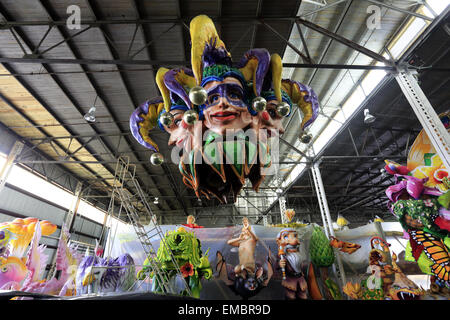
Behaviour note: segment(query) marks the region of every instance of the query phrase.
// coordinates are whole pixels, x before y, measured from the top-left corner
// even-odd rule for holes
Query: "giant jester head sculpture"
[[[252,49],[246,52],[238,63],[234,63],[230,53],[219,36],[211,19],[203,14],[194,18],[190,23],[191,49],[191,68],[159,69],[156,76],[156,81],[162,97],[149,100],[137,108],[130,118],[131,133],[139,143],[155,152],[160,149],[151,137],[151,130],[158,127],[169,134],[168,144],[173,147],[170,159],[178,165],[185,184],[194,190],[197,196],[215,197],[222,202],[235,201],[247,178],[251,181],[253,189],[257,191],[272,165],[272,155],[277,151],[270,147],[272,139],[284,133],[283,119],[290,116],[296,104],[304,115],[299,129],[303,130],[314,121],[317,116],[319,106],[317,96],[309,87],[295,81],[281,79],[282,69],[281,57],[277,54],[271,54],[265,49]],[[153,165],[161,163],[161,155],[157,153],[151,156]]]

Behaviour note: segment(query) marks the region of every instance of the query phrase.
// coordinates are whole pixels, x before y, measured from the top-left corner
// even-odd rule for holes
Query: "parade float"
[[[99,250],[83,255],[68,244],[69,234],[63,225],[56,255],[56,273],[44,279],[43,272],[48,262],[43,245],[39,246],[40,236],[52,234],[58,228],[52,223],[31,218],[0,224],[1,288],[68,298],[88,296],[107,296],[133,292],[150,292],[161,295],[169,292],[180,297],[201,299],[326,300],[397,300],[424,299],[428,292],[406,276],[400,265],[399,253],[402,249],[395,245],[400,225],[408,239],[403,261],[416,261],[423,273],[431,276],[430,292],[444,296],[449,288],[449,187],[448,172],[422,131],[411,149],[406,167],[388,160],[384,169],[395,177],[396,183],[386,191],[391,211],[400,223],[373,222],[350,230],[344,217],[338,217],[339,230],[331,237],[317,224],[292,222],[295,211],[287,210],[288,223],[272,226],[252,225],[245,217],[241,225],[219,228],[206,228],[195,224],[195,216],[189,216],[185,224],[158,226],[153,219],[141,228],[146,235],[158,228],[158,236],[148,238],[151,250],[145,251],[134,225],[127,224],[113,237],[107,238],[107,252]],[[281,57],[264,49],[251,49],[236,63],[220,38],[210,18],[203,15],[194,18],[190,23],[191,49],[191,68],[159,69],[155,79],[161,95],[144,101],[130,116],[131,133],[140,145],[153,151],[150,161],[157,166],[166,161],[151,135],[152,130],[161,130],[168,133],[168,145],[173,147],[171,160],[177,164],[185,185],[194,190],[197,197],[216,198],[222,203],[233,203],[247,181],[256,192],[273,167],[272,139],[284,131],[281,119],[291,116],[293,108],[299,108],[302,116],[297,124],[300,135],[313,123],[319,113],[319,100],[311,88],[293,80],[281,78],[282,68]],[[345,267],[341,271],[350,272],[346,284],[335,269],[338,256]],[[448,128],[447,114],[440,117]]]
[[[317,96],[310,87],[289,79],[282,79],[282,61],[278,53],[271,54],[265,49],[251,49],[236,63],[220,38],[211,19],[203,14],[192,19],[190,25],[191,47],[191,68],[179,68],[175,69],[159,68],[155,79],[162,96],[152,98],[141,104],[132,114],[130,120],[130,128],[134,137],[143,147],[154,151],[150,159],[153,164],[160,165],[165,160],[158,146],[151,137],[152,130],[163,130],[169,134],[168,145],[173,147],[170,160],[178,165],[185,185],[193,189],[197,197],[215,198],[224,203],[235,202],[237,196],[248,178],[253,189],[257,190],[272,166],[271,138],[283,133],[282,118],[291,116],[293,108],[299,107],[303,116],[301,122],[297,124],[301,133],[318,118],[319,104]]]

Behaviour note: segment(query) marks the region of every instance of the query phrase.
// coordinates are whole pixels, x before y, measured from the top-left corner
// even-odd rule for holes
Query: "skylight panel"
[[[422,19],[417,18],[413,18],[411,23],[401,35],[395,43],[389,50],[395,59],[398,59],[404,51],[408,48],[411,43],[427,25]]]
[[[361,83],[361,86],[365,94],[366,93],[367,94],[373,91],[385,76],[386,76],[387,72],[383,70],[371,70],[364,79]]]
[[[9,184],[26,191],[32,194],[45,199],[68,210],[70,209],[76,199],[75,195],[61,188],[39,176],[14,164],[6,180]],[[77,213],[94,221],[100,224],[103,224],[106,212],[95,207],[84,200],[80,200],[80,201]],[[0,153],[0,169],[6,162],[6,156]],[[125,223],[114,218],[115,223],[120,225]]]
[[[369,92],[363,92],[363,91],[360,86],[358,86],[347,101],[344,104],[342,108],[346,115],[350,116],[351,115],[357,110],[361,103],[365,100],[366,96],[365,93],[369,95]]]
[[[69,210],[75,196],[38,176],[16,165],[14,165],[9,174],[6,181],[12,185],[52,202]]]
[[[450,0],[426,0],[426,1],[429,5],[438,15],[442,13],[447,6],[450,5]],[[427,8],[426,10],[426,7],[424,7],[424,11],[428,11],[429,12]]]
[[[102,224],[104,223],[105,213],[99,209],[91,205],[85,201],[81,200],[78,208],[77,213],[97,222],[97,223]]]

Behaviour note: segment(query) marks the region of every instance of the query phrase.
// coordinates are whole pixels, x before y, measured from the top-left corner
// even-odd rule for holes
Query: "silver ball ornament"
[[[199,86],[194,86],[196,87],[191,88],[189,92],[189,98],[192,103],[196,105],[201,105],[205,103],[207,99],[207,93],[205,89],[203,87]]]
[[[282,117],[286,117],[290,112],[290,105],[287,103],[283,101],[279,103],[278,104],[276,110],[277,110],[277,114]]]
[[[164,158],[162,154],[158,153],[153,153],[150,158],[150,161],[152,165],[160,165],[164,162]]]
[[[171,113],[167,112],[166,112],[162,114],[160,118],[160,122],[165,126],[170,126],[173,122],[174,121],[174,117]]]
[[[304,132],[302,132],[299,137],[300,141],[304,144],[308,144],[312,139],[312,135],[310,134],[308,134]]]
[[[183,116],[183,119],[185,123],[189,125],[193,125],[198,119],[199,118],[198,113],[194,110],[191,109],[191,110],[186,111]]]
[[[254,98],[252,102],[252,107],[255,111],[260,112],[264,111],[266,107],[267,103],[266,99],[260,96],[255,98]]]

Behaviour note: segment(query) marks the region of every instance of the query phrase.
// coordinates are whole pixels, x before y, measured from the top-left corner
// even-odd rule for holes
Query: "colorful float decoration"
[[[271,259],[269,255],[264,266],[256,262],[255,255],[255,250],[258,238],[252,230],[247,218],[243,218],[243,225],[239,237],[228,240],[227,244],[238,248],[239,260],[239,264],[234,267],[228,264],[220,251],[216,252],[216,266],[217,278],[222,281],[237,295],[246,300],[258,294],[261,290],[267,286],[273,274],[273,268]]]
[[[212,270],[208,258],[208,251],[203,255],[200,241],[193,232],[188,232],[185,228],[181,227],[176,230],[166,232],[164,239],[164,245],[160,246],[155,257],[149,257],[144,261],[143,268],[137,274],[137,279],[144,280],[148,277],[152,278],[152,292],[164,292],[162,285],[159,281],[159,277],[151,272],[149,266],[151,265],[149,259],[155,259],[159,266],[168,276],[169,280],[175,283],[177,272],[172,259],[174,259],[180,268],[181,273],[191,292],[192,297],[199,298],[202,288],[201,279],[209,280],[212,276]],[[180,295],[188,295],[184,288]]]
[[[104,258],[100,257],[103,251],[98,242],[94,250],[94,255],[86,254],[79,264],[76,274],[76,296],[91,294],[105,294],[113,292],[126,292],[131,289],[135,283],[135,265],[134,260],[130,254],[126,253],[114,258],[108,257]]]
[[[448,175],[448,168],[445,168],[424,130],[422,130],[414,142],[409,152],[406,167],[387,159],[385,168],[388,173],[393,174],[396,180],[395,184],[387,188],[386,194],[389,199],[388,207],[401,224],[409,241],[407,245],[405,259],[411,261],[416,261],[422,272],[431,276],[431,287],[436,291],[440,289],[450,290],[450,256],[449,252],[450,244],[450,191],[450,181]],[[450,131],[450,111],[439,116],[445,127]]]
[[[369,253],[369,263],[367,271],[370,275],[359,283],[347,282],[343,289],[345,294],[354,300],[420,300],[425,293],[423,289],[419,287],[405,275],[397,264],[397,255],[394,253],[390,254],[390,245],[383,239],[379,237],[372,237],[371,242],[371,250]]]
[[[78,264],[81,259],[75,248],[69,246],[69,234],[67,229],[63,225],[56,255],[56,266],[55,271],[58,272],[58,277],[54,276],[47,280],[43,279],[43,274],[48,261],[48,257],[44,252],[46,245],[38,245],[42,235],[48,236],[55,232],[57,226],[46,220],[40,221],[36,218],[31,217],[24,219],[18,219],[0,224],[0,232],[2,251],[0,259],[1,264],[0,269],[0,289],[5,290],[14,290],[52,295],[69,296],[75,295],[75,274]]]
[[[293,209],[286,209],[284,215],[285,213],[285,217],[286,217],[288,222],[290,223],[295,215],[295,210]]]
[[[303,271],[304,268],[302,258],[299,251],[300,242],[296,230],[291,228],[285,228],[280,231],[277,236],[278,256],[278,264],[282,272],[282,280],[281,284],[285,289],[285,297],[288,300],[303,299],[308,299],[308,286],[305,275]]]
[[[195,217],[193,215],[189,215],[187,218],[187,220],[186,224],[183,224],[183,226],[191,228],[204,228],[203,226],[199,226],[195,221],[196,221]]]
[[[315,225],[310,241],[309,251],[311,262],[308,271],[308,273],[313,299],[318,300],[324,299],[329,300],[341,300],[342,296],[339,288],[335,282],[330,278],[328,270],[333,264],[335,260],[335,256],[333,248],[330,244],[330,240],[326,236],[321,227]],[[324,294],[320,293],[318,282],[319,278],[323,288]],[[320,278],[315,276],[315,269],[319,270]]]
[[[174,147],[172,151],[172,161],[179,163],[179,168],[184,184],[193,189],[198,197],[217,198],[221,203],[235,202],[238,194],[248,178],[256,192],[272,164],[270,138],[283,132],[282,119],[291,115],[293,106],[298,106],[304,116],[298,128],[303,132],[317,118],[319,107],[318,97],[311,88],[298,82],[287,79],[281,79],[282,69],[281,57],[277,54],[271,54],[265,49],[250,49],[237,64],[233,62],[230,53],[219,36],[211,19],[203,14],[194,18],[190,23],[191,49],[191,61],[192,69],[186,68],[169,69],[159,68],[155,79],[162,96],[147,100],[131,114],[130,127],[134,138],[143,146],[155,152],[149,160],[154,164],[162,164],[165,158],[159,153],[159,147],[151,137],[151,130],[158,127],[169,134],[168,144]]]

